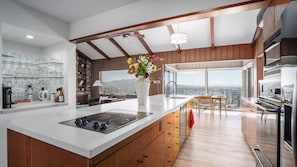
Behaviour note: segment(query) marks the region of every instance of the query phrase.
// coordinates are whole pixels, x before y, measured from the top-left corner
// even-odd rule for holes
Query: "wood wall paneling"
[[[227,46],[223,46],[222,49],[222,60],[227,60]]]
[[[216,50],[213,48],[210,49],[211,61],[215,61],[216,59]]]
[[[205,52],[206,58],[205,56],[206,60],[205,58],[206,61],[211,61],[211,59],[210,48],[205,48]]]
[[[216,60],[222,60],[222,56],[221,53],[222,55],[221,47],[216,47]]]
[[[227,54],[227,58],[228,60],[232,60],[234,56],[234,51],[232,46],[227,46],[228,51]]]
[[[274,19],[275,17],[274,23],[275,29],[279,29],[281,26],[281,15],[288,4],[291,0],[274,0],[274,6],[275,4],[274,13]]]

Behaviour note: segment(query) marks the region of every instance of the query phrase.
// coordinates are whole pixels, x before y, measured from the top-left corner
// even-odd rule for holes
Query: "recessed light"
[[[32,35],[28,35],[30,34],[26,35],[26,38],[29,39],[34,39],[34,36]]]

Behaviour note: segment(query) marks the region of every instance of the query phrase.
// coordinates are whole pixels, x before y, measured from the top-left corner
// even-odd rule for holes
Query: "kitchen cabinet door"
[[[144,156],[145,155],[147,155],[147,157],[144,161],[144,167],[163,167],[164,165],[164,132],[163,132],[149,145],[148,146],[145,150]]]
[[[89,161],[90,160],[86,158],[68,151],[62,149],[57,147],[40,141],[33,138],[31,138],[31,151],[32,167],[71,167],[88,167],[90,166]]]
[[[31,151],[31,147],[30,142],[31,138],[29,137],[16,132],[8,129],[7,132],[7,140],[8,146],[7,144],[8,154],[8,167],[30,167],[31,163],[30,153]]]

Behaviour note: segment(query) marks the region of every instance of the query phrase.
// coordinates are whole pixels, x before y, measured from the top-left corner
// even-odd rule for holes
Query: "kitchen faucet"
[[[173,95],[176,95],[177,89],[177,85],[175,81],[169,81],[167,84],[166,88],[166,92],[164,93],[166,93],[166,97],[169,97],[170,93],[170,88],[169,86],[172,82],[174,87],[173,88]]]

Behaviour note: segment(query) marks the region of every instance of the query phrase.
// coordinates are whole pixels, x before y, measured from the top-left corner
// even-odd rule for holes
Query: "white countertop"
[[[184,99],[179,98],[175,99],[171,98],[167,98],[163,95],[157,95],[148,97],[148,106],[138,108],[137,99],[133,99],[89,107],[64,111],[50,111],[40,112],[36,111],[20,112],[0,115],[0,121],[5,124],[8,128],[61,148],[88,158],[91,158],[107,149],[156,121],[175,109],[192,99],[194,97],[188,97]],[[108,111],[113,109],[119,109],[128,110],[136,113],[139,111],[150,113],[154,113],[146,117],[108,134],[104,134],[61,124],[58,122],[74,119],[79,117],[96,113]]]
[[[13,103],[12,108],[1,109],[3,110],[1,112],[0,110],[0,114],[10,113],[14,112],[30,110],[34,109],[38,109],[50,107],[53,107],[66,105],[69,103],[60,103],[48,101],[33,101],[31,102],[27,102],[14,104]]]

